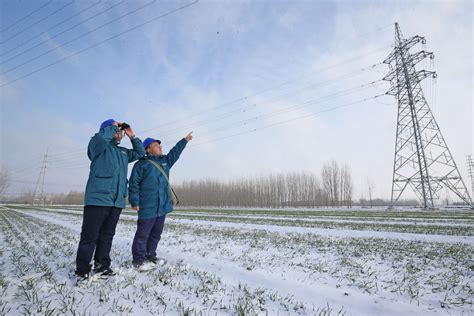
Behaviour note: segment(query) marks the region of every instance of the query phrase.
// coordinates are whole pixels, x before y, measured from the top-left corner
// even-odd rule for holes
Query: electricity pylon
[[[474,161],[471,155],[469,155],[467,156],[468,174],[471,180],[471,192],[473,195],[474,197]]]
[[[411,187],[425,209],[435,208],[435,201],[439,199],[443,185],[453,192],[466,203],[472,206],[471,198],[445,140],[424,96],[420,82],[430,76],[436,79],[436,73],[424,70],[416,71],[415,64],[428,57],[433,60],[435,54],[423,50],[412,54],[409,49],[419,43],[425,44],[426,40],[418,35],[404,40],[398,24],[395,22],[395,48],[383,62],[390,66],[390,71],[384,80],[390,81],[391,87],[386,94],[397,96],[398,110],[391,201],[391,207],[393,207],[407,187]]]
[[[33,204],[45,204],[44,186],[44,182],[47,166],[48,152],[48,148],[45,155],[44,155],[42,164],[40,169],[40,173],[37,181],[34,195],[33,200]]]

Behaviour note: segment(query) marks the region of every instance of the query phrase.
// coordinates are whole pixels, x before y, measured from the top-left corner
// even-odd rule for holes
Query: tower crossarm
[[[411,55],[407,61],[407,62],[413,64],[411,65],[415,65],[421,61],[428,57],[432,60],[434,59],[434,53],[422,50],[422,51],[416,53]]]
[[[383,63],[388,64],[390,64],[396,60],[398,54],[408,50],[412,47],[420,42],[424,44],[426,42],[425,38],[417,35],[413,37],[405,40],[401,39],[400,43],[394,49],[391,53],[383,62]]]

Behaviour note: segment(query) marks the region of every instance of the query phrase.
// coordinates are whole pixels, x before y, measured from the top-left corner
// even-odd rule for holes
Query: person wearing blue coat
[[[110,252],[113,238],[120,214],[126,204],[127,188],[127,174],[128,164],[145,156],[145,151],[141,140],[136,137],[128,124],[116,122],[113,118],[103,122],[100,127],[99,132],[94,135],[89,142],[87,154],[91,162],[88,181],[85,189],[83,220],[80,239],[76,259],[76,275],[80,281],[88,279],[91,269],[91,260],[94,259],[94,273],[106,276],[114,275],[111,265]],[[134,149],[129,149],[118,146],[123,137],[123,130],[130,139]]]
[[[186,145],[193,137],[191,132],[174,146],[167,155],[162,155],[161,141],[151,138],[144,139],[144,145],[147,155],[139,160],[133,167],[129,183],[129,201],[133,209],[138,212],[137,228],[132,245],[133,266],[142,271],[164,262],[156,257],[156,251],[164,226],[165,219],[167,214],[173,211],[173,200],[172,191],[168,181],[170,170],[179,158]]]

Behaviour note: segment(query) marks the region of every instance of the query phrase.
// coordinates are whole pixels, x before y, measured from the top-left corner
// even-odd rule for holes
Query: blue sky
[[[389,69],[385,66],[367,67],[381,62],[390,52],[394,37],[393,23],[398,21],[405,36],[421,35],[427,38],[427,50],[435,52],[434,70],[438,72],[435,95],[431,78],[424,82],[425,94],[467,183],[465,156],[472,153],[472,46],[472,4],[467,1],[366,1],[201,1],[1,88],[1,165],[11,170],[15,181],[8,191],[15,192],[32,189],[39,173],[38,167],[47,147],[51,156],[46,177],[46,190],[56,192],[83,189],[88,170],[85,148],[101,122],[110,117],[129,122],[141,139],[150,136],[162,139],[166,151],[190,130],[194,131],[195,138],[172,172],[173,181],[208,178],[233,179],[276,172],[299,171],[319,172],[323,162],[333,159],[352,166],[356,198],[367,195],[367,177],[375,183],[375,195],[388,198],[390,193],[396,114],[395,98],[388,97],[370,101],[267,128],[263,127],[383,93],[389,84],[381,82],[307,107],[286,108],[310,100],[315,100],[380,79]],[[18,1],[8,0],[1,3],[1,62],[37,44],[44,43],[19,56],[0,65],[0,83],[4,84],[193,1],[76,1],[53,15],[48,16],[69,2],[65,0],[34,0]],[[13,70],[9,70],[49,50],[52,52]],[[9,26],[46,3],[45,7],[19,23]],[[103,27],[97,28],[134,10],[138,11]],[[87,32],[83,37],[64,46],[57,47]],[[419,67],[431,70],[429,62],[421,62]],[[5,54],[31,37],[30,42]],[[131,144],[126,139],[122,144],[128,148]],[[76,28],[54,36],[77,24]],[[49,28],[71,17],[56,28]]]

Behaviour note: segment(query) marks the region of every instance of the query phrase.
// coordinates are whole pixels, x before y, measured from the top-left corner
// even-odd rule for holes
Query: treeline
[[[347,165],[340,166],[335,160],[324,164],[320,175],[308,172],[272,174],[248,179],[243,179],[225,182],[211,179],[195,181],[186,181],[174,187],[180,199],[180,206],[204,206],[225,207],[229,206],[242,207],[269,207],[273,208],[286,207],[315,207],[326,206],[337,207],[341,206],[352,207],[353,203],[353,187],[350,169]]]
[[[180,206],[211,207],[264,207],[273,208],[296,207],[351,207],[355,205],[360,206],[388,206],[390,201],[379,199],[373,199],[370,192],[368,200],[361,198],[357,201],[353,201],[353,187],[351,171],[348,165],[337,163],[335,160],[324,163],[319,173],[305,172],[278,173],[251,178],[244,178],[239,180],[221,181],[212,179],[193,181],[185,181],[173,186],[180,199]],[[50,204],[79,205],[83,204],[84,192],[72,191],[65,194],[49,194],[34,202],[38,204]],[[33,192],[27,192],[18,196],[0,196],[0,201],[4,203],[16,203],[33,204]],[[398,205],[417,205],[418,201],[410,200],[408,201],[399,201]]]
[[[47,205],[51,204],[55,205],[82,205],[84,201],[84,192],[75,191],[71,191],[68,193],[62,193],[48,194],[38,200],[34,201],[34,194],[31,190],[18,196],[4,196],[0,199],[2,203],[10,203],[33,204],[38,204]]]
[[[180,206],[246,207],[268,207],[272,208],[287,207],[313,207],[328,206],[335,207],[344,206],[351,207],[353,203],[353,187],[350,169],[347,165],[340,165],[335,161],[331,161],[324,164],[319,175],[311,172],[299,172],[272,174],[253,178],[228,181],[226,182],[211,179],[195,181],[187,181],[173,186],[180,199]],[[67,194],[50,194],[34,202],[40,204],[83,204],[83,192],[73,191]],[[34,198],[32,192],[28,192],[20,196],[11,199],[7,202],[33,203]]]

